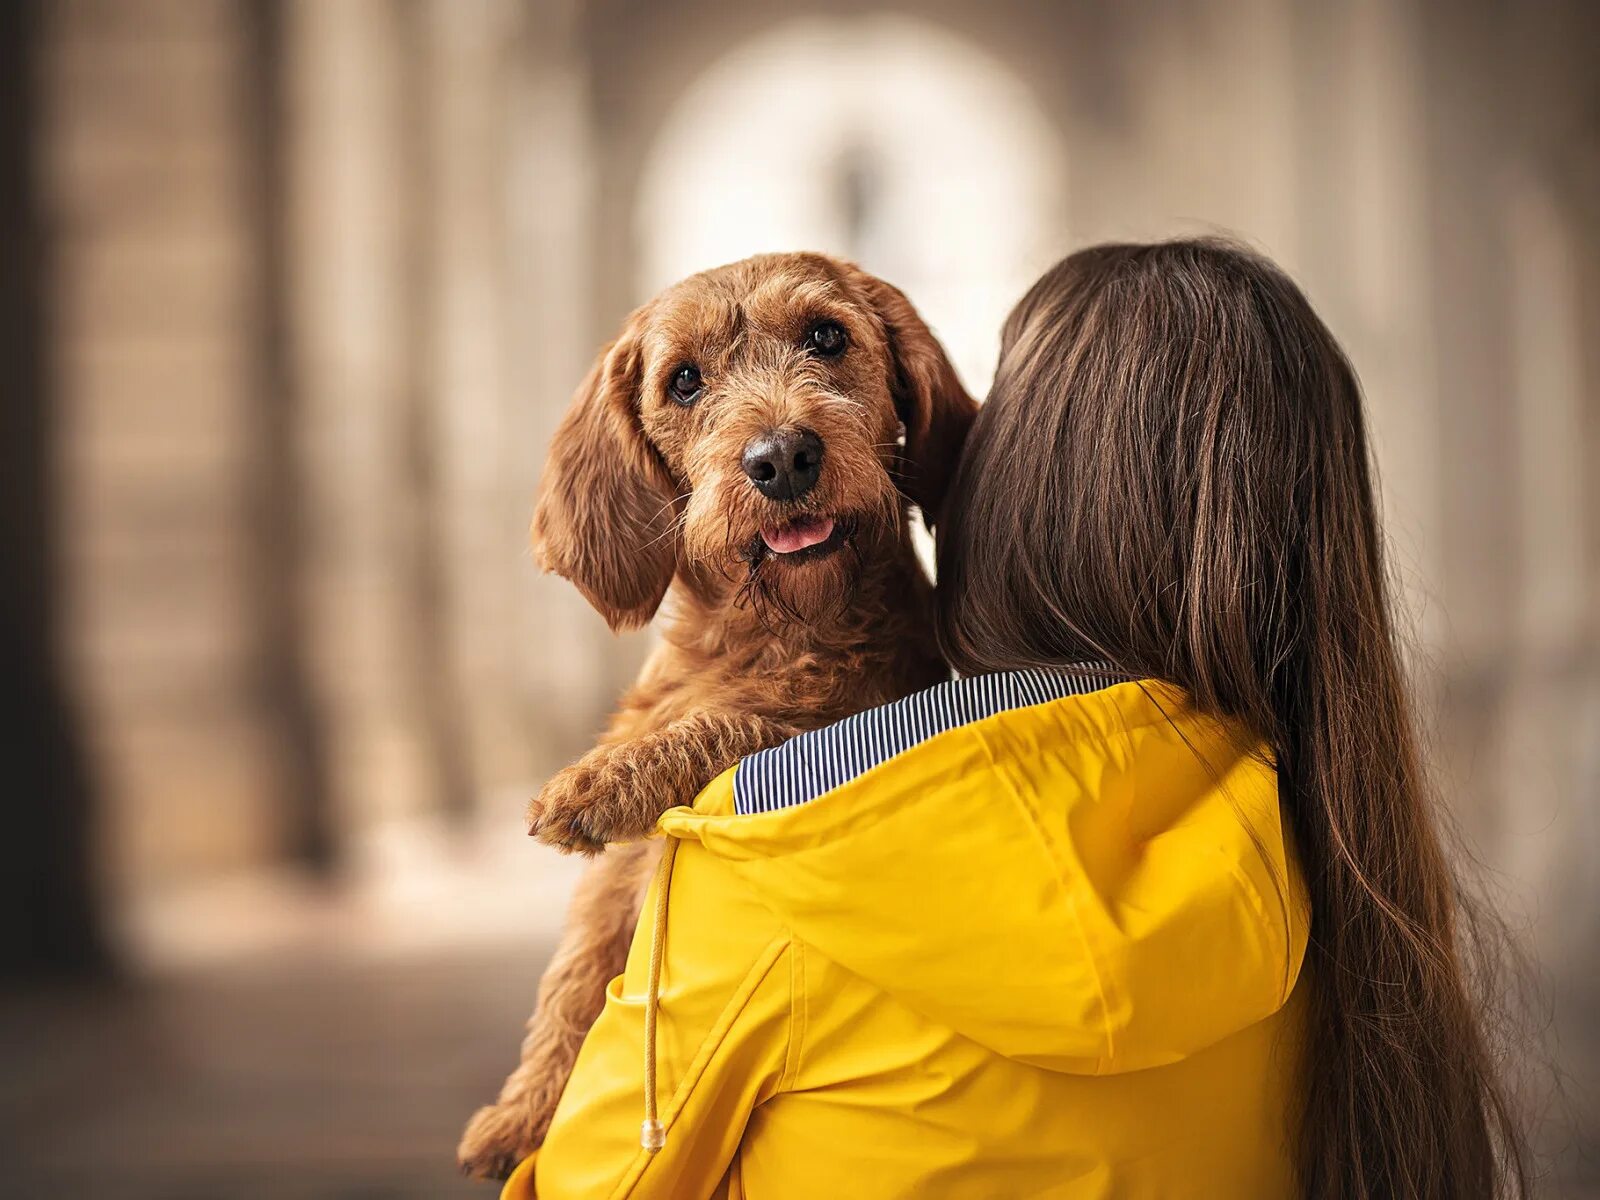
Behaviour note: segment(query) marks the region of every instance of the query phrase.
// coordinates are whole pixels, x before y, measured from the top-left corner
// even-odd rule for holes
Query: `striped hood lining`
[[[1081,663],[1052,670],[1031,669],[969,677],[945,682],[892,703],[873,708],[742,759],[733,777],[734,811],[747,815],[769,812],[806,803],[846,783],[895,756],[943,732],[1011,710],[1099,691],[1134,678],[1109,664]]]

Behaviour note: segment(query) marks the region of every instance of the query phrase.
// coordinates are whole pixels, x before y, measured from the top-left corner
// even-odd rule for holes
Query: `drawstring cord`
[[[657,872],[657,893],[652,932],[645,1015],[645,1117],[641,1127],[641,1147],[652,1154],[661,1151],[665,1142],[665,1128],[658,1115],[657,1092],[657,1058],[656,1037],[661,971],[666,931],[666,921],[672,869],[678,843],[676,838],[668,836]]]

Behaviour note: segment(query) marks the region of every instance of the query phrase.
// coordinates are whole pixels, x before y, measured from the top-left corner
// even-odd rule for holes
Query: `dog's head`
[[[975,410],[942,348],[902,293],[852,265],[816,254],[763,255],[690,277],[636,311],[591,369],[556,434],[535,510],[532,537],[541,565],[572,580],[616,630],[648,622],[679,570],[700,589],[761,606],[780,619],[815,620],[847,600],[858,572],[898,542],[906,499],[917,503],[931,524]]]

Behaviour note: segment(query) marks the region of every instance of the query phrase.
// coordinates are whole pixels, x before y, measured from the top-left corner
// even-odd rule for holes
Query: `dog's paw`
[[[529,834],[570,853],[596,854],[611,842],[634,840],[649,835],[654,823],[654,812],[646,797],[637,794],[642,784],[639,774],[603,752],[597,752],[558,773],[545,786],[529,807]]]
[[[521,1161],[538,1148],[548,1127],[548,1118],[542,1119],[525,1105],[501,1103],[480,1108],[469,1121],[457,1149],[457,1159],[463,1173],[472,1178],[487,1180],[505,1180]]]
[[[594,854],[603,849],[606,842],[604,831],[595,827],[592,821],[597,800],[596,771],[587,761],[581,761],[552,776],[528,808],[529,835],[568,852]]]

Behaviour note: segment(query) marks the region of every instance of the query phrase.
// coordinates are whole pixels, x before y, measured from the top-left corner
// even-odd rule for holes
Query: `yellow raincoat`
[[[505,1200],[634,1197],[830,1200],[1288,1196],[1299,1077],[1300,968],[1307,934],[1304,894],[1280,815],[1275,777],[1263,754],[1188,707],[1182,692],[1147,680],[1012,708],[940,731],[804,802],[748,816],[733,809],[737,767],[659,823],[676,847],[654,885],[624,974],[612,982],[605,1010],[587,1040],[544,1146],[507,1181]],[[662,952],[651,1051],[664,1145],[642,1149],[652,942]]]

